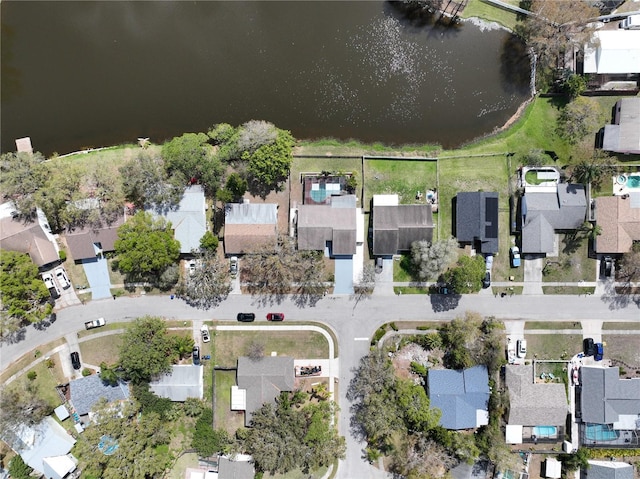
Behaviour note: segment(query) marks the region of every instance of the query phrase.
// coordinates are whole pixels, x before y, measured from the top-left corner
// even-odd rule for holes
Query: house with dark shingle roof
[[[257,248],[266,246],[275,252],[277,241],[278,205],[265,203],[226,203],[225,209],[224,247],[226,255],[234,255],[252,253]]]
[[[283,392],[293,391],[295,379],[294,359],[290,357],[282,357],[268,356],[255,361],[247,357],[238,357],[237,370],[237,392],[244,396],[245,426],[250,426],[252,412],[261,408],[263,404],[268,403],[274,404],[277,397]]]
[[[640,98],[635,97],[631,98],[624,98],[615,103],[614,112],[613,124],[604,126],[604,131],[602,150],[626,154],[640,154]],[[636,32],[638,39],[640,39],[640,32]]]
[[[124,222],[124,217],[119,217],[114,223],[96,228],[89,226],[73,228],[65,233],[65,236],[69,251],[75,262],[88,259],[94,259],[98,256],[107,252],[111,252],[115,250],[115,242],[118,238],[118,229]]]
[[[70,400],[77,414],[82,415],[88,414],[96,403],[97,403],[103,398],[109,402],[113,402],[128,399],[129,395],[128,385],[120,381],[116,386],[112,386],[107,383],[103,382],[99,375],[95,374],[70,381]]]
[[[446,369],[440,370],[431,369],[428,373],[428,394],[431,406],[440,409],[442,413],[439,423],[442,427],[452,430],[471,429],[488,424],[488,404],[490,393],[488,383],[489,379],[487,370],[485,366],[476,366],[460,371]]]
[[[162,375],[149,383],[150,390],[160,397],[167,398],[172,401],[183,402],[188,398],[203,399],[203,367],[198,365],[189,364],[187,365],[173,365],[170,373]]]
[[[613,430],[634,429],[640,428],[640,378],[624,379],[619,378],[620,371],[618,367],[610,367],[606,368],[600,367],[582,366],[580,370],[581,380],[580,408],[581,414],[581,421],[585,423],[610,425]]]
[[[555,426],[559,429],[564,428],[569,410],[564,383],[535,383],[533,365],[506,365],[506,384],[508,391],[510,404],[507,425],[507,442],[518,444],[522,442],[522,436],[523,426],[528,432],[530,427],[541,426]],[[511,431],[518,432],[515,437]],[[527,437],[531,436],[530,432]]]
[[[498,192],[459,192],[456,197],[455,213],[456,217],[456,239],[461,243],[471,244],[478,252],[485,254],[493,254],[498,252]]]
[[[403,251],[410,251],[412,243],[416,241],[431,241],[433,233],[432,205],[428,204],[398,205],[398,195],[373,195],[373,255],[378,256],[391,256]]]
[[[584,479],[634,479],[634,471],[632,465],[621,461],[616,461],[588,460],[589,467],[582,471]]]
[[[255,470],[252,462],[251,461],[251,456],[238,454],[232,458],[227,456],[218,456],[218,475],[219,479],[253,479],[255,475]]]
[[[357,214],[357,198],[353,195],[331,196],[329,204],[317,205],[298,205],[297,220],[298,250],[309,250],[328,251],[330,256],[350,256],[355,254],[358,241]]]
[[[596,237],[595,244],[595,249],[597,253],[608,253],[612,254],[629,252],[634,241],[640,241],[640,205],[635,207],[632,198],[621,196],[608,196],[595,198],[595,215],[596,223],[601,229],[601,234]]]
[[[587,207],[584,185],[578,184],[561,183],[556,186],[527,186],[521,200],[521,253],[546,254],[554,252],[555,248],[555,234],[560,231],[571,231],[580,227],[586,219]]]

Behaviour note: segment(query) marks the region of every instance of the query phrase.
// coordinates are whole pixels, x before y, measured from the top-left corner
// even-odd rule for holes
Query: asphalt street
[[[257,318],[264,318],[268,311],[284,312],[288,321],[314,321],[326,324],[334,330],[338,341],[340,365],[339,391],[340,413],[339,430],[347,439],[347,460],[341,462],[338,478],[375,478],[386,477],[380,471],[369,466],[362,460],[364,445],[351,436],[349,429],[349,404],[346,398],[347,388],[361,357],[368,353],[371,336],[380,325],[391,321],[412,320],[449,320],[462,315],[467,310],[504,320],[569,321],[591,320],[608,321],[640,321],[639,305],[629,301],[627,296],[602,296],[518,295],[502,297],[491,295],[448,296],[432,295],[373,296],[359,300],[346,296],[325,296],[313,306],[299,307],[289,296],[278,302],[269,303],[244,295],[230,295],[220,306],[206,311],[195,309],[178,299],[171,299],[167,296],[155,296],[125,297],[93,301],[83,305],[72,306],[58,311],[57,320],[46,329],[38,330],[31,326],[26,329],[17,342],[0,346],[0,371],[4,369],[26,352],[66,335],[84,329],[84,321],[104,317],[107,322],[129,320],[145,315],[161,316],[168,319],[219,320],[235,321],[238,312],[255,312]]]

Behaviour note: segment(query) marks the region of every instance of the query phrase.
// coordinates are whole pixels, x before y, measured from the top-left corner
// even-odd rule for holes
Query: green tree
[[[159,317],[146,316],[137,319],[129,326],[123,336],[119,354],[119,363],[126,377],[130,379],[135,383],[147,382],[159,374],[168,373],[171,369],[172,362],[175,357],[174,340],[167,333],[166,323]]]
[[[587,88],[587,81],[585,76],[577,74],[570,74],[565,80],[563,84],[563,89],[566,95],[572,100],[576,98],[582,94]]]
[[[202,457],[209,457],[219,452],[226,452],[231,442],[227,432],[223,429],[214,430],[212,426],[213,422],[213,411],[209,408],[204,408],[202,412],[196,421],[195,430],[192,441],[192,446],[198,453]]]
[[[178,295],[182,298],[189,304],[196,307],[205,309],[217,305],[226,298],[231,291],[231,286],[227,262],[221,260],[215,252],[216,251],[206,250],[197,256],[195,269],[182,279],[176,290]]]
[[[521,164],[532,167],[538,167],[544,165],[547,159],[543,151],[539,149],[533,149],[528,152],[522,154],[519,160],[523,163]]]
[[[594,153],[589,153],[585,152],[584,157],[575,165],[571,167],[571,178],[575,181],[582,184],[591,184],[592,188],[596,190],[600,190],[603,180],[611,181],[611,177],[618,171],[617,160],[615,157],[610,157],[606,152],[598,151]]]
[[[417,241],[412,243],[411,252],[411,257],[416,269],[419,279],[435,279],[444,272],[451,263],[456,260],[458,244],[454,238],[450,237],[449,238],[432,242],[424,241]]]
[[[231,173],[227,179],[225,186],[225,190],[231,193],[233,201],[239,201],[243,196],[247,190],[248,184],[246,180],[241,176],[237,173]]]
[[[21,152],[19,153],[10,152],[0,156],[0,188],[4,196],[12,201],[18,213],[23,216],[27,217],[34,216],[36,205],[36,193],[44,186],[47,175],[47,168],[44,157],[40,152],[28,153]]]
[[[463,256],[458,259],[455,268],[448,270],[445,274],[446,281],[450,284],[453,290],[458,294],[466,294],[478,292],[481,288],[482,280],[484,278],[486,267],[484,258],[479,255],[473,257]]]
[[[9,474],[11,478],[18,479],[29,479],[31,472],[34,470],[26,464],[24,462],[20,455],[15,455],[12,459],[9,464]]]
[[[275,140],[261,146],[254,151],[245,151],[242,155],[242,159],[248,161],[247,171],[251,177],[254,186],[264,192],[277,188],[279,183],[287,178],[293,158],[292,153],[292,148],[295,141],[290,132],[283,130],[279,130]]]
[[[195,344],[193,337],[189,335],[176,335],[178,336],[173,336],[174,348],[177,353],[182,359],[191,353]]]
[[[396,385],[397,400],[400,408],[404,413],[405,420],[409,430],[427,431],[438,425],[441,414],[439,410],[435,409],[430,409],[430,403],[423,386],[414,384],[413,380],[403,379],[398,379]]]
[[[0,390],[0,422],[2,429],[8,433],[15,430],[15,427],[20,424],[35,425],[42,421],[45,417],[53,412],[53,408],[41,396],[38,390],[38,385],[31,381],[23,380],[14,382]]]
[[[618,268],[616,276],[622,280],[630,283],[640,281],[640,249],[635,245],[640,243],[634,243],[634,247],[631,251],[624,253],[618,263]]]
[[[457,318],[445,324],[439,328],[439,332],[445,352],[444,362],[447,368],[454,369],[462,369],[470,367],[474,364],[471,348],[472,344],[480,337],[480,323],[479,319],[475,314],[467,313],[464,318]]]
[[[589,451],[585,448],[580,448],[574,453],[565,453],[557,455],[557,459],[563,463],[564,468],[566,472],[574,472],[579,468],[585,470],[589,468],[590,466],[588,462],[589,458]]]
[[[214,235],[211,231],[206,231],[200,240],[200,246],[201,250],[215,252],[218,247],[219,243],[218,237]]]
[[[586,136],[591,133],[595,135],[599,125],[598,121],[600,110],[599,104],[595,100],[585,97],[578,97],[563,108],[558,118],[558,134],[569,143],[575,145]]]
[[[139,211],[118,229],[118,238],[115,242],[115,249],[117,256],[117,268],[125,274],[129,282],[146,281],[155,284],[158,278],[167,268],[178,260],[180,252],[180,243],[174,239],[171,224],[160,217],[155,219],[147,212]]]
[[[82,212],[75,208],[74,202],[82,199],[82,191],[84,170],[78,164],[58,161],[49,163],[50,172],[47,176],[44,186],[37,192],[37,202],[44,212],[53,231],[58,231],[75,226],[81,222],[76,221],[78,217],[82,217]]]
[[[141,208],[152,208],[158,210],[162,210],[173,207],[180,202],[184,189],[184,179],[182,175],[169,177],[163,158],[148,150],[141,150],[136,156],[123,164],[119,169],[122,180],[123,191],[126,199]]]
[[[46,305],[50,295],[44,283],[38,273],[38,269],[27,254],[14,251],[0,250],[0,291],[2,298],[0,305],[2,313],[6,320],[2,325],[0,336],[4,337],[13,332],[24,322],[36,322],[43,319],[50,309]]]

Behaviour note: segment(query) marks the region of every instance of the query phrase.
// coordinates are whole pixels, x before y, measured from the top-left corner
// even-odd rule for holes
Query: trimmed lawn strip
[[[584,287],[562,286],[542,286],[543,294],[574,295],[592,295],[596,289],[593,287]]]
[[[604,330],[640,330],[640,322],[630,321],[628,322],[604,322],[602,328]]]
[[[604,334],[602,338],[604,345],[604,356],[608,359],[615,359],[625,364],[613,364],[613,366],[619,366],[625,370],[627,376],[640,377],[640,349],[638,345],[640,342],[640,338],[637,334],[629,335],[614,335]]]
[[[496,287],[492,286],[492,293],[495,295],[493,296],[500,295],[503,293],[510,296],[515,294],[517,295],[521,295],[523,290],[523,286],[501,287]]]
[[[399,260],[394,259],[393,264],[393,282],[406,282],[419,281],[419,279],[414,277],[412,274],[413,265],[410,253],[403,253]]]
[[[394,322],[398,330],[414,330],[420,328],[426,328],[435,330],[445,323],[438,321],[431,322],[427,321],[414,322],[404,321],[396,321]],[[390,326],[388,330],[391,330]]]
[[[119,356],[119,351],[122,340],[121,334],[114,334],[98,338],[92,339],[79,343],[83,363],[87,363],[98,366],[103,362],[109,365],[114,364],[117,360]]]
[[[231,386],[236,385],[236,370],[226,371],[215,370],[216,378],[216,407],[214,412],[215,416],[215,422],[216,428],[222,428],[231,434],[235,434],[236,430],[244,426],[244,411],[231,411]]]
[[[429,292],[428,288],[422,287],[418,287],[402,286],[400,287],[394,287],[394,290],[395,294],[429,294]]]
[[[36,358],[35,353],[38,351],[45,356],[49,355],[50,351],[61,345],[65,344],[66,342],[63,337],[59,339],[38,347],[26,353],[0,374],[0,383],[4,384],[9,378],[24,368],[30,365]]]
[[[321,333],[310,331],[292,331],[288,330],[278,331],[257,331],[245,330],[221,331],[217,330],[215,336],[215,364],[224,367],[235,367],[237,363],[237,358],[246,354],[250,344],[255,341],[261,342],[264,346],[264,356],[270,356],[272,351],[276,351],[279,356],[289,356],[299,359],[305,358],[312,359],[328,359],[329,349],[327,341]]]
[[[440,149],[440,145],[420,144],[392,145],[386,145],[379,142],[371,144],[362,143],[356,140],[343,141],[330,138],[325,138],[312,141],[302,140],[298,141],[294,150],[294,155],[306,155],[330,158],[332,156],[355,156],[360,157],[364,155],[376,156],[385,154],[395,156],[432,156]]]
[[[527,321],[525,324],[525,330],[553,330],[572,329],[576,329],[580,330],[582,327],[580,322],[554,322],[532,321]]]
[[[593,281],[596,277],[596,262],[589,258],[588,244],[589,242],[586,238],[578,234],[575,238],[570,234],[560,235],[559,254],[557,258],[546,258],[542,273],[543,282],[576,282],[581,280],[588,281]]]
[[[552,334],[533,334],[524,332],[527,340],[527,358],[548,359],[558,360],[564,357],[569,358],[582,351],[582,335]]]
[[[364,165],[365,171],[365,189],[364,208],[368,210],[371,206],[371,201],[374,194],[398,194],[400,204],[423,204],[426,199],[425,195],[427,190],[435,190],[437,186],[437,161],[409,160],[395,159],[391,160],[366,160]],[[416,199],[417,192],[422,192],[424,200],[420,201]]]
[[[299,469],[295,469],[283,474],[275,474],[265,473],[263,476],[264,479],[298,479],[319,478],[323,477],[329,468],[325,466],[320,468],[316,470],[304,472]],[[334,473],[336,468],[334,466]]]
[[[480,0],[470,0],[468,4],[461,13],[461,17],[465,19],[475,17],[487,21],[499,23],[510,30],[513,30],[518,22],[517,18],[517,14],[504,9],[493,6]],[[506,4],[514,2],[507,0]]]
[[[108,331],[126,330],[130,323],[126,322],[107,322],[104,326],[88,330],[81,330],[77,332],[78,338],[83,338],[92,335]]]

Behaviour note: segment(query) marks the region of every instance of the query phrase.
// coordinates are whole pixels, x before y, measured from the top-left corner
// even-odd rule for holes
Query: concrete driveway
[[[351,295],[354,291],[353,286],[354,288],[353,276],[354,262],[353,258],[344,258],[336,257],[334,260],[334,276],[335,280],[334,287],[334,294],[347,295]]]
[[[111,284],[108,269],[108,264],[106,258],[101,257],[99,258],[82,260],[82,264],[91,289],[92,297],[93,300],[99,299],[110,298],[111,296]]]

